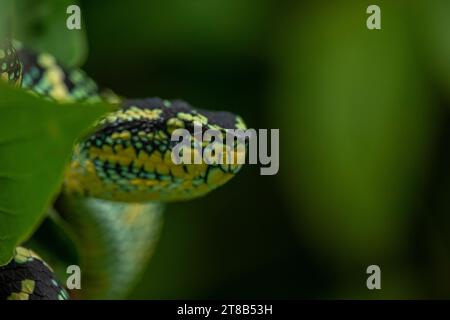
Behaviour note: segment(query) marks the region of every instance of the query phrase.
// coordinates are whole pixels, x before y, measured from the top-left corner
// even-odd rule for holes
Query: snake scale
[[[162,213],[166,202],[193,199],[204,195],[227,182],[239,171],[241,164],[174,164],[170,156],[175,144],[170,138],[173,131],[181,127],[193,133],[195,125],[201,125],[203,130],[211,129],[218,130],[226,136],[230,129],[245,129],[245,124],[240,117],[228,112],[213,112],[194,108],[184,101],[171,101],[158,98],[138,99],[126,99],[118,96],[109,90],[101,90],[98,85],[81,70],[66,68],[48,53],[35,53],[16,41],[6,41],[0,47],[0,78],[44,99],[51,99],[60,103],[81,102],[91,103],[105,101],[114,105],[115,109],[93,125],[90,135],[78,142],[74,147],[71,161],[64,178],[60,194],[52,207],[48,219],[56,221],[73,244],[82,270],[82,289],[69,291],[65,287],[64,273],[53,271],[52,262],[59,270],[65,266],[56,258],[46,262],[32,251],[24,247],[17,247],[13,258],[9,264],[0,267],[0,299],[117,299],[125,297],[146,265],[156,243],[162,223]],[[190,152],[195,153],[197,149],[192,145]]]

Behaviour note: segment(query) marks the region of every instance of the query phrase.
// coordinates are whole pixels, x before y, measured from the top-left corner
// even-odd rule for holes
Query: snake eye
[[[125,101],[121,109],[107,116],[99,122],[96,132],[77,147],[65,185],[69,192],[77,192],[105,199],[115,199],[121,201],[136,201],[159,200],[168,201],[185,200],[203,195],[230,180],[241,169],[239,164],[220,161],[210,161],[212,156],[217,159],[219,154],[225,155],[222,159],[234,159],[235,141],[231,149],[224,143],[232,131],[243,126],[243,122],[239,117],[227,112],[212,112],[193,108],[185,102],[164,100],[157,98]],[[173,138],[181,129],[187,140],[181,141]],[[203,141],[212,131],[217,133],[214,141]],[[185,161],[177,161],[176,154],[181,155]]]

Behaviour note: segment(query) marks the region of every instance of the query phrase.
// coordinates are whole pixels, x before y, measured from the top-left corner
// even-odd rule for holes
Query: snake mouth
[[[183,101],[170,101],[157,98],[124,101],[122,108],[100,120],[96,132],[78,145],[66,180],[67,192],[76,192],[84,195],[130,202],[155,200],[170,201],[186,200],[204,195],[227,182],[240,170],[242,162],[236,160],[244,154],[246,145],[239,141],[234,131],[245,127],[241,118],[229,112],[215,112],[195,109]],[[181,142],[173,137],[180,129],[187,140]],[[214,142],[203,140],[211,132],[215,133]],[[177,162],[175,154],[181,155],[185,161]]]

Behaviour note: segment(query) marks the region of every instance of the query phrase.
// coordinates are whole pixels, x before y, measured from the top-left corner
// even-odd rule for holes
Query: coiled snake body
[[[8,42],[0,50],[0,75],[3,80],[27,90],[44,98],[64,102],[84,101],[89,102],[105,101],[116,105],[116,109],[93,125],[92,134],[78,143],[74,149],[71,162],[64,179],[60,194],[53,207],[56,213],[50,215],[65,231],[76,248],[82,272],[82,289],[71,292],[71,297],[82,298],[107,299],[123,298],[144,267],[150,256],[158,236],[162,221],[163,202],[187,200],[204,195],[231,179],[241,169],[239,164],[174,164],[170,158],[174,145],[170,138],[173,131],[181,127],[193,133],[195,125],[201,125],[203,130],[212,129],[221,131],[225,137],[231,129],[246,129],[241,117],[225,112],[212,112],[193,108],[183,101],[170,101],[157,98],[132,100],[120,98],[110,91],[101,91],[95,82],[78,69],[65,69],[52,55],[44,53],[37,54],[26,49],[18,42]],[[67,299],[69,296],[62,284],[64,280],[58,281],[50,266],[30,250],[18,246],[12,262],[0,268],[0,299]],[[54,262],[57,268],[65,266],[56,258]],[[190,152],[196,153],[194,142]]]

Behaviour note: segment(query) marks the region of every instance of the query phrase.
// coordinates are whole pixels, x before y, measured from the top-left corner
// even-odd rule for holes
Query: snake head
[[[68,300],[69,296],[66,290],[58,283],[50,266],[31,250],[21,247],[16,247],[13,258],[6,266],[0,266],[0,300]]]
[[[100,120],[94,133],[76,147],[73,160],[65,180],[65,191],[104,199],[133,202],[150,201],[154,200],[171,201],[187,200],[201,196],[229,181],[239,170],[245,158],[246,146],[245,140],[238,139],[238,134],[245,130],[245,125],[240,117],[228,112],[213,112],[194,108],[183,101],[170,101],[156,98],[124,101],[121,108]]]

